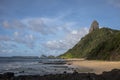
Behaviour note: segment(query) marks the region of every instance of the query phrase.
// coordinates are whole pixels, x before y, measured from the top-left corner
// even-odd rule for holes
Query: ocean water
[[[21,75],[40,75],[55,74],[60,74],[64,72],[65,71],[68,73],[72,73],[74,68],[74,66],[65,64],[43,64],[45,63],[59,61],[65,61],[61,59],[38,59],[40,58],[35,59],[15,58],[0,58],[0,72],[1,74],[7,72],[14,72],[16,76]]]

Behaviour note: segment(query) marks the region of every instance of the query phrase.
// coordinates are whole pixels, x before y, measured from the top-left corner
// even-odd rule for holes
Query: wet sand
[[[86,72],[89,73],[87,72],[93,73],[100,74],[104,71],[111,71],[113,69],[120,69],[120,61],[103,61],[91,60],[77,59],[67,59],[68,63],[69,64],[70,64],[76,67],[76,70],[80,73]]]

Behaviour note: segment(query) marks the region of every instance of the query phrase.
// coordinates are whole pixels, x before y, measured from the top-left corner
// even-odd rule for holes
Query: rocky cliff
[[[99,29],[99,23],[95,20],[94,20],[91,25],[90,30],[89,28],[89,32],[91,32],[97,29]]]

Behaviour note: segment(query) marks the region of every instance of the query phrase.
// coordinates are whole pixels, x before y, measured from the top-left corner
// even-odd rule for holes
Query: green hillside
[[[107,28],[100,28],[102,29],[97,29],[91,32],[84,37],[71,49],[70,49],[65,53],[59,56],[62,58],[81,58],[92,59],[107,60],[120,60],[120,32],[119,30],[115,30]]]

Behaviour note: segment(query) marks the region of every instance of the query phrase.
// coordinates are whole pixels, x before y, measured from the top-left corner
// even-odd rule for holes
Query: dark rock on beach
[[[99,76],[104,78],[104,80],[109,80],[107,79],[112,80],[120,80],[120,70],[116,69],[114,69],[110,72],[103,72],[102,75]]]
[[[14,80],[14,73],[10,72],[6,72],[8,73],[0,74],[0,80]]]
[[[75,71],[71,74],[70,73],[56,74],[53,75],[53,74],[41,76],[39,75],[28,75],[14,76],[14,73],[8,72],[9,73],[0,74],[0,80],[120,80],[120,69],[114,69],[111,71],[107,72],[103,72],[103,73],[99,75],[92,73],[79,73]]]

